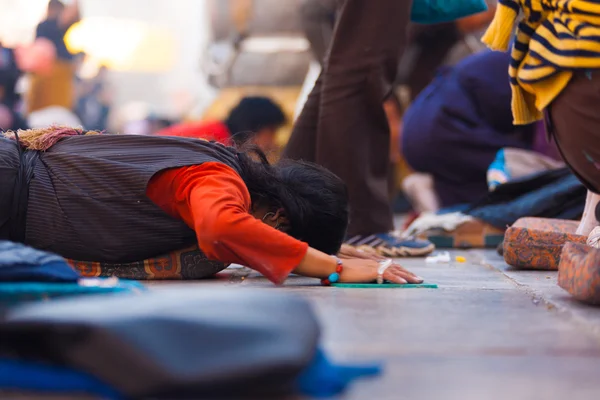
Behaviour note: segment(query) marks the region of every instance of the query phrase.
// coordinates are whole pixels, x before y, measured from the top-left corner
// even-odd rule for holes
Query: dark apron
[[[33,176],[33,168],[39,156],[39,152],[21,150],[14,141],[4,138],[0,138],[0,240],[9,240],[17,242],[24,242],[25,238],[26,215],[28,195],[28,186]]]

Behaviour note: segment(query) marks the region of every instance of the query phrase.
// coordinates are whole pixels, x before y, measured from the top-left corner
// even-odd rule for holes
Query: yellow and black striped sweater
[[[513,96],[512,107],[515,124],[527,124],[542,118],[542,112],[560,93],[566,86],[575,71],[600,68],[600,0],[499,0],[499,4],[493,21],[482,39],[491,49],[504,51],[508,49],[519,12],[522,11],[522,20],[518,22],[515,40],[511,54],[512,58],[509,71]]]

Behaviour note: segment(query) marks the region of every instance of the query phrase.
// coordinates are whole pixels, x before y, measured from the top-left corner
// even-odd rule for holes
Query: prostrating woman
[[[291,272],[321,279],[324,284],[336,282],[367,282],[384,279],[397,283],[420,282],[419,278],[397,265],[366,259],[346,258],[342,260],[331,256],[340,250],[348,224],[348,200],[345,186],[339,178],[322,167],[302,162],[289,162],[272,166],[260,151],[255,151],[256,161],[251,155],[217,143],[185,138],[95,134],[72,129],[25,130],[0,140],[0,238],[20,242],[76,260],[116,263],[139,261],[186,247],[196,242],[208,258],[226,263],[238,263],[254,269],[276,283],[282,283]]]

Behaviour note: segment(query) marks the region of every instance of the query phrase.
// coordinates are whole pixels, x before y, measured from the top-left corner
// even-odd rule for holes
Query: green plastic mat
[[[372,283],[360,283],[362,284],[354,283],[335,283],[331,286],[342,288],[358,288],[381,289],[385,289],[398,288],[400,289],[423,288],[437,289],[439,285],[435,284],[424,283],[420,284],[398,284],[386,283],[382,284]]]

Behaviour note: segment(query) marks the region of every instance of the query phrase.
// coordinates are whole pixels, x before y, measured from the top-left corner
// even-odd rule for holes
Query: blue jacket
[[[534,130],[532,126],[516,127],[512,125],[511,94],[508,78],[508,67],[510,56],[506,53],[486,51],[467,58],[454,67],[443,70],[438,76],[416,99],[404,115],[401,146],[406,160],[415,171],[433,174],[436,190],[444,207],[477,200],[487,193],[486,173],[498,150],[504,147],[531,148]]]

